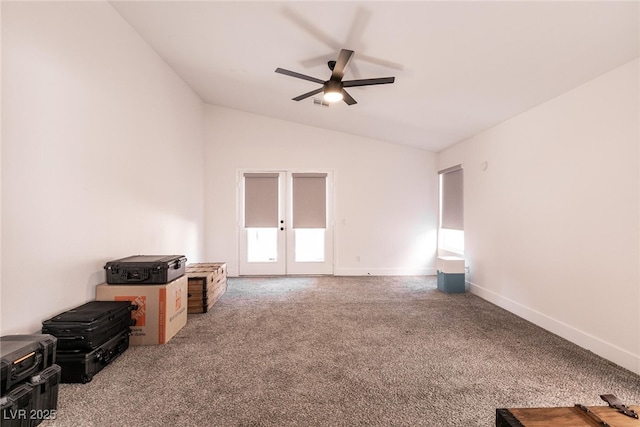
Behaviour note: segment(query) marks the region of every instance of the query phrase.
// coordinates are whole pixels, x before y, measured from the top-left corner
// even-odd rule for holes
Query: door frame
[[[238,272],[239,276],[288,275],[333,275],[335,262],[334,257],[335,252],[334,245],[334,171],[330,170],[309,169],[305,170],[263,169],[239,169],[236,174],[237,184],[237,200],[236,207],[238,250]],[[292,178],[293,173],[327,173],[327,191],[326,195],[327,223],[325,234],[325,262],[295,262],[295,246],[291,198]],[[279,175],[278,183],[279,201],[279,221],[277,233],[278,259],[274,262],[247,262],[247,230],[244,226],[244,173],[275,173]]]
[[[294,173],[326,173],[326,209],[327,213],[325,235],[324,234],[325,262],[295,262],[295,230],[293,227],[293,206],[291,195],[287,194],[286,209],[287,207],[286,224],[287,229],[286,238],[286,258],[287,256],[286,274],[291,275],[333,275],[334,271],[334,216],[333,212],[334,200],[334,173],[330,170],[291,170],[287,171],[287,190],[291,193],[293,177]]]
[[[248,234],[247,230],[244,226],[244,202],[245,198],[244,173],[273,173],[278,174],[278,194],[285,194],[285,197],[279,197],[278,204],[278,229],[283,228],[285,224],[280,224],[285,211],[286,191],[286,172],[279,170],[255,170],[239,170],[237,176],[237,219],[238,241],[238,267],[239,275],[282,275],[286,274],[286,259],[284,250],[286,243],[286,234],[278,230],[277,233],[277,244],[278,252],[276,262],[250,262],[246,259],[248,242]]]

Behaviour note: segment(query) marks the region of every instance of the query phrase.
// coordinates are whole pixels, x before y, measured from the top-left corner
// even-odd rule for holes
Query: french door
[[[331,172],[252,171],[241,171],[239,175],[238,213],[239,239],[239,275],[326,274],[333,274],[333,220],[332,215],[333,177]]]

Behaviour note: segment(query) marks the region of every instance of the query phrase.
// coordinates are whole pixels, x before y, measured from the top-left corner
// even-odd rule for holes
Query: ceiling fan
[[[299,73],[280,68],[276,68],[275,72],[286,75],[314,82],[323,85],[319,88],[293,98],[292,100],[299,101],[324,91],[324,100],[328,102],[336,102],[342,100],[349,105],[357,104],[356,100],[345,91],[344,87],[352,87],[394,83],[395,77],[388,77],[352,80],[343,81],[345,70],[354,53],[352,50],[341,49],[337,61],[329,61],[328,65],[332,73],[330,79],[326,81]]]

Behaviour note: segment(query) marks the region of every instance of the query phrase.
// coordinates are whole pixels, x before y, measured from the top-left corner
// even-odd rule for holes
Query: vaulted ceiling
[[[114,8],[206,103],[399,144],[438,151],[508,119],[640,56],[639,3],[635,1],[550,2],[544,1],[445,1],[423,2],[376,1],[366,2],[328,1],[254,2],[240,1],[110,1]],[[326,61],[335,60],[342,47],[356,52],[346,71],[345,80],[395,76],[395,84],[349,88],[348,92],[359,102],[351,107],[342,102],[325,107],[314,104],[313,97],[297,102],[290,99],[319,87],[316,83],[275,73],[278,66],[327,81],[331,73]]]

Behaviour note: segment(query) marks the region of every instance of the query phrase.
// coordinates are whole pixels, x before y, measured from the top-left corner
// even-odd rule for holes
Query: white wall
[[[639,66],[636,60],[440,153],[438,159],[440,169],[460,162],[464,164],[465,254],[470,270],[468,278],[473,292],[582,346],[636,373],[640,373],[640,350],[639,191]],[[488,169],[482,172],[480,164],[488,161]]]
[[[3,137],[2,122],[1,118],[3,117],[2,110],[2,106],[3,102],[0,102],[0,178],[2,175],[2,141]],[[1,52],[2,48],[2,32],[0,26],[0,99],[2,99],[2,56]],[[2,244],[1,233],[0,235],[0,304],[1,304],[2,290]],[[0,234],[2,229],[2,199],[1,178],[0,181]],[[2,326],[1,305],[0,306],[0,331],[2,331]],[[0,3],[0,23],[2,23],[2,7]]]
[[[437,214],[437,178],[434,153],[260,116],[214,106],[206,106],[206,180],[206,258],[211,261],[226,261],[230,275],[238,275],[238,236],[236,216],[238,169],[270,169],[281,170],[326,169],[334,172],[335,188],[335,256],[334,273],[340,275],[435,274],[435,262]]]
[[[104,265],[106,261],[134,254],[184,254],[192,261],[199,261],[204,251],[202,238],[204,215],[203,192],[203,103],[185,84],[106,2],[2,2],[2,277],[1,302],[2,334],[33,332],[40,329],[42,321],[59,312],[93,299],[95,285],[104,281]]]

